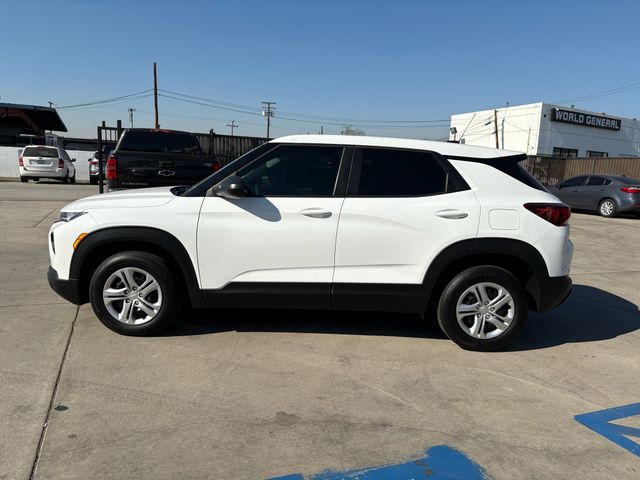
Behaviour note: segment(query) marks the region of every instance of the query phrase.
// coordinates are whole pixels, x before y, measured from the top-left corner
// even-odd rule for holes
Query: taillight
[[[562,226],[568,221],[571,215],[571,210],[568,205],[560,203],[526,203],[524,207],[541,218],[557,226]]]
[[[58,167],[59,169],[63,169],[64,167],[64,161],[63,159],[59,159]]]
[[[90,165],[96,165],[98,164],[98,160],[91,160],[90,163]]]
[[[19,166],[23,167],[24,165],[23,157],[21,155],[19,158]]]
[[[107,180],[116,180],[117,178],[117,159],[116,155],[112,154],[110,154],[107,160]]]
[[[219,163],[217,162],[213,162],[212,165],[212,170],[215,172],[219,170],[220,170],[221,167]]]
[[[620,188],[620,190],[626,193],[630,193],[632,194],[636,193],[640,193],[640,187],[634,186],[630,187],[624,187]]]

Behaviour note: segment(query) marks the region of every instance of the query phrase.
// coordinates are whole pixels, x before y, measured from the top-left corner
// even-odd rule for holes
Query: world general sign
[[[553,111],[552,120],[560,122],[568,123],[592,127],[613,130],[617,131],[621,129],[621,120],[619,119],[566,110],[555,108]]]

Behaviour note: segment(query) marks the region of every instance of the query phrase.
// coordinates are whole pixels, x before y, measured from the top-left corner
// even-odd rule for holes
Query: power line
[[[148,89],[142,91],[122,96],[99,100],[78,104],[61,106],[57,107],[58,110],[69,109],[83,107],[91,106],[110,103],[120,100],[126,99],[150,92],[152,91],[152,89]]]
[[[414,123],[418,124],[425,123],[432,123],[447,122],[449,119],[438,119],[426,120],[422,119],[414,120],[390,120],[368,119],[360,119],[314,115],[299,113],[280,111],[278,118],[285,116],[296,118],[308,118],[314,120],[326,120],[338,122],[337,125],[343,125],[346,123],[365,123],[369,124],[382,123],[402,124],[403,123]],[[259,108],[246,105],[232,103],[201,97],[189,95],[178,92],[161,89],[158,90],[172,95],[201,101],[226,107],[244,110],[262,112]],[[318,123],[316,122],[308,122],[311,123]]]
[[[619,87],[612,89],[594,93],[578,97],[571,98],[559,100],[551,103],[557,103],[574,102],[611,95],[635,89],[640,87],[640,82],[639,82]]]
[[[71,112],[85,110],[89,110],[105,108],[128,103],[153,96],[152,92],[147,94],[138,96],[139,97],[131,97],[121,100],[108,103],[99,104],[95,105],[90,105],[82,107],[69,108],[65,108],[65,111]]]

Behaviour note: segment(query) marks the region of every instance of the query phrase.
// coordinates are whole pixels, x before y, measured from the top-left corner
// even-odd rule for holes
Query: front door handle
[[[436,211],[436,215],[442,218],[451,219],[463,219],[467,217],[468,213],[465,212],[460,210],[452,209],[444,209],[446,210],[441,210],[437,212]]]
[[[333,212],[320,208],[308,208],[310,209],[305,209],[299,212],[303,215],[312,218],[327,218],[331,217],[332,213]]]

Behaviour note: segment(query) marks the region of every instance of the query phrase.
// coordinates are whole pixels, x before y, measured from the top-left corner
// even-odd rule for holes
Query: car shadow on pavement
[[[529,319],[519,336],[505,351],[531,350],[556,346],[571,343],[591,342],[611,339],[640,329],[640,311],[637,305],[615,294],[587,285],[574,284],[571,295],[565,302],[554,310],[543,314],[530,313]]]
[[[211,334],[229,331],[252,332],[274,332],[392,336],[447,340],[433,318],[422,319],[419,315],[392,313],[348,312],[299,310],[224,309],[208,309],[204,310],[188,310],[163,336],[185,336]],[[542,314],[530,312],[529,319],[518,338],[503,351],[519,351],[541,349],[571,343],[600,341],[614,338],[640,329],[640,312],[635,304],[614,294],[586,285],[574,285],[572,293],[564,303],[553,311]]]

